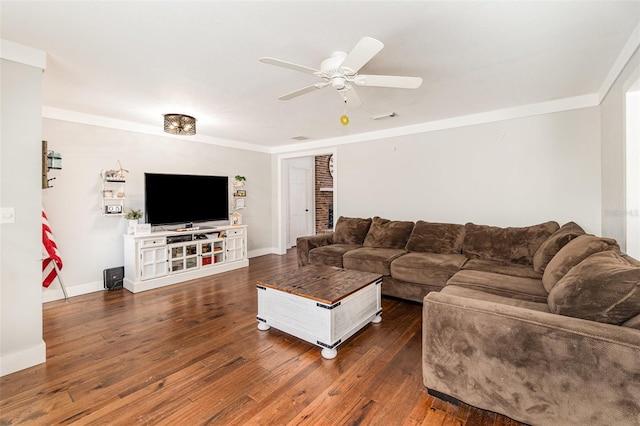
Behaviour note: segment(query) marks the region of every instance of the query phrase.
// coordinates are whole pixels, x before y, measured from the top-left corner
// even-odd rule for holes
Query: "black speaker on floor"
[[[123,288],[124,271],[124,267],[117,267],[111,268],[103,270],[104,287],[108,290],[114,290]]]

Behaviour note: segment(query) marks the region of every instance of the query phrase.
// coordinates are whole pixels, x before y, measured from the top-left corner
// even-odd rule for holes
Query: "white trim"
[[[17,43],[2,39],[0,39],[0,58],[46,70],[47,53],[43,51]]]
[[[602,84],[598,94],[599,105],[602,102],[620,74],[632,56],[640,45],[640,22],[634,30],[624,46]]]
[[[18,371],[46,362],[46,345],[44,341],[41,341],[40,343],[27,349],[12,353],[3,355],[0,358],[0,376],[4,376],[12,373]]]
[[[133,122],[94,115],[68,110],[45,106],[43,104],[42,111],[42,117],[52,119],[109,128],[171,138],[175,138],[193,142],[199,142],[232,148],[266,153],[270,153],[270,148],[260,145],[196,134],[196,135],[185,137],[177,135],[176,136],[165,133],[160,126],[160,122],[158,126],[147,125]]]
[[[79,296],[96,292],[105,291],[104,284],[101,280],[88,283],[66,287],[69,297]],[[42,302],[45,303],[64,299],[64,294],[57,281],[48,288],[43,288],[42,298]],[[248,251],[248,258],[256,257],[269,254],[278,254],[276,247],[267,247],[263,248]]]
[[[95,281],[93,282],[71,286],[65,286],[69,297],[77,296],[105,290],[103,281]],[[64,299],[64,294],[61,287],[52,285],[51,287],[47,288],[43,287],[42,300],[43,303]]]
[[[247,254],[249,258],[253,258],[265,255],[272,254],[279,254],[276,247],[265,247],[263,248],[249,250]]]
[[[545,114],[598,106],[598,94],[590,94],[576,97],[563,99],[480,113],[411,125],[370,132],[332,138],[272,148],[271,153],[282,153],[293,152],[303,149],[319,150],[324,147],[328,147],[353,143],[408,135],[462,127]],[[293,156],[301,156],[297,154]]]

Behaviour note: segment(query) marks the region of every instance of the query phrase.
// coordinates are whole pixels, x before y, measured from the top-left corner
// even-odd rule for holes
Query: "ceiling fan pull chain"
[[[340,121],[343,126],[347,126],[349,123],[349,118],[346,114],[346,112],[347,98],[345,94],[343,94],[343,114],[340,118]]]

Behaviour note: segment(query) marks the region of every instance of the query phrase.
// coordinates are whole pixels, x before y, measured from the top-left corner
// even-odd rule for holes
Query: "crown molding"
[[[192,136],[171,135],[164,132],[161,126],[154,126],[122,120],[77,112],[69,110],[43,106],[42,109],[42,117],[45,118],[71,122],[133,132],[182,140],[192,142],[198,142],[231,148],[245,150],[267,153],[271,153],[269,147],[243,142],[197,134]]]
[[[45,70],[46,68],[46,62],[47,56],[46,52],[34,48],[10,41],[2,39],[0,39],[0,58],[3,59],[31,66]]]
[[[596,106],[598,105],[598,94],[590,94],[581,96],[563,99],[486,112],[422,123],[340,137],[331,138],[272,148],[271,153],[283,153],[322,148],[326,147],[409,135],[495,122],[578,109]]]
[[[613,65],[602,84],[598,94],[599,103],[601,103],[632,56],[640,45],[640,22],[635,28],[628,40],[616,59]]]

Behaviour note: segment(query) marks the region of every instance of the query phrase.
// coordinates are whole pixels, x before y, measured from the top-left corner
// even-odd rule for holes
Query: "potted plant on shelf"
[[[245,177],[240,175],[237,175],[234,177],[235,181],[234,186],[239,187],[243,187],[245,184],[246,179]]]
[[[139,219],[143,217],[143,212],[139,209],[130,209],[123,217],[129,221],[128,227],[128,231],[127,229],[128,234],[132,234],[135,233],[136,227],[139,221]]]

